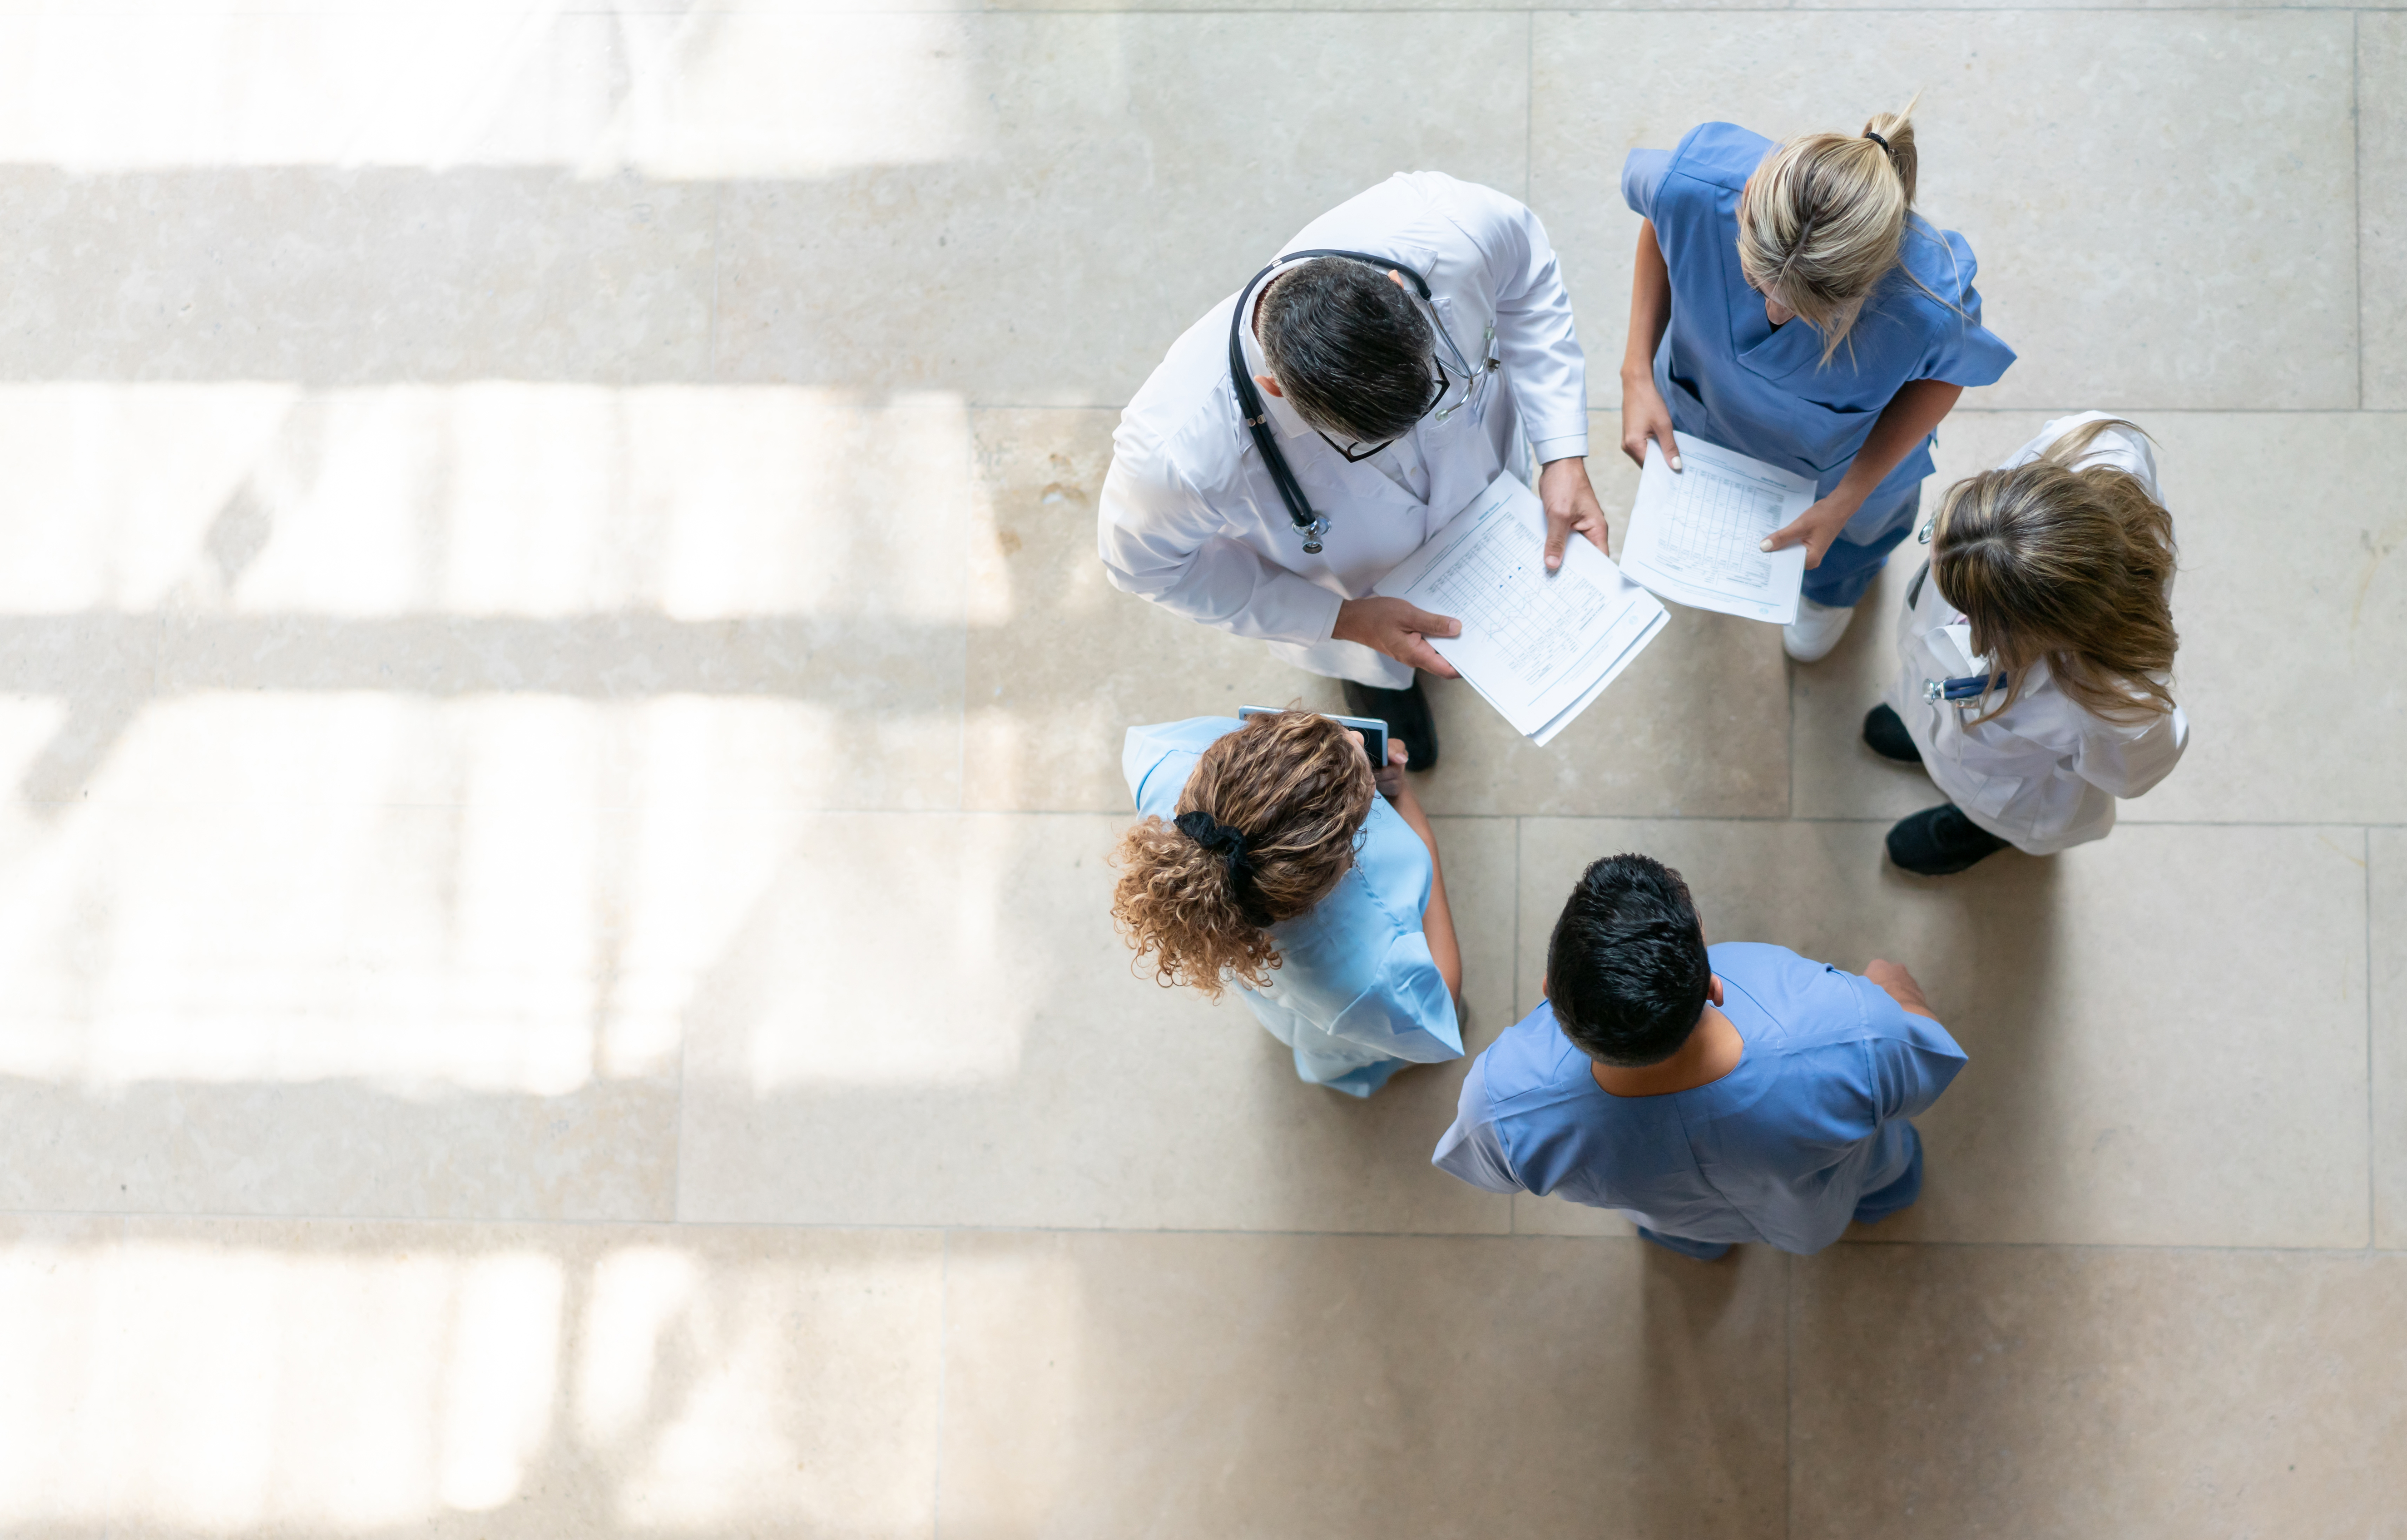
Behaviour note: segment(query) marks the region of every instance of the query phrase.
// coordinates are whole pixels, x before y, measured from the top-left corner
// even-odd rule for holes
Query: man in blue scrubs
[[[1851,1220],[1873,1222],[1913,1204],[1922,1183],[1921,1140],[1909,1119],[1936,1101],[1965,1062],[1904,968],[1875,961],[1861,977],[1767,944],[1728,943],[1707,948],[1689,892],[1678,874],[1645,856],[1619,855],[1591,863],[1558,920],[1548,949],[1547,1000],[1477,1057],[1464,1080],[1457,1119],[1439,1143],[1432,1163],[1488,1191],[1550,1194],[1623,1213],[1647,1240],[1689,1257],[1714,1261],[1736,1242],[1761,1241],[1793,1253],[1813,1253],[1838,1238]]]

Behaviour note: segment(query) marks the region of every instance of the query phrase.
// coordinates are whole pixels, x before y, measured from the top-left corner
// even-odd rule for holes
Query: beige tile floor
[[[0,1534],[34,1536],[2407,1536],[2407,17],[2376,7],[1232,6],[1136,3],[0,0],[0,203],[14,238],[0,325]],[[1437,692],[1449,751],[1427,785],[1462,925],[1474,1048],[1532,1005],[1545,926],[1585,858],[1636,847],[1686,869],[1716,934],[1916,967],[1973,1062],[1933,1114],[1923,1205],[1817,1257],[1687,1263],[1590,1210],[1474,1192],[1426,1167],[1460,1072],[1417,1070],[1366,1105],[1304,1088],[1240,1007],[1168,995],[1130,974],[1103,906],[1124,725],[1332,691],[1109,590],[1089,543],[1115,414],[1173,337],[1308,217],[1398,167],[1437,166],[1529,198],[1554,233],[1598,369],[1590,402],[1609,441],[1633,221],[1616,191],[1622,152],[1723,114],[1775,134],[1850,124],[1920,90],[1925,206],[1979,250],[1990,321],[2023,360],[1948,425],[1942,475],[1975,469],[2067,408],[2129,410],[2158,436],[2186,563],[2176,596],[2194,750],[2105,844],[1930,883],[1880,863],[1886,821],[1935,797],[1858,746],[1901,573],[1828,662],[1793,668],[1768,630],[1689,613],[1550,751],[1530,749],[1460,688]],[[1597,480],[1617,513],[1633,478],[1602,455]]]

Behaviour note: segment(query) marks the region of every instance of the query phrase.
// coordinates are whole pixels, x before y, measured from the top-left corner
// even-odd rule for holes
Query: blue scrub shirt
[[[1836,1241],[1852,1218],[1877,1219],[1912,1201],[1919,1183],[1919,1140],[1908,1119],[1931,1105],[1961,1068],[1966,1056],[1940,1024],[1904,1010],[1871,981],[1768,944],[1723,944],[1708,948],[1713,969],[1725,987],[1724,1010],[1745,1044],[1738,1065],[1719,1081],[1662,1096],[1621,1097],[1603,1091],[1545,1004],[1499,1037],[1468,1071],[1456,1120],[1436,1149],[1432,1163],[1490,1191],[1549,1194],[1619,1211],[1645,1230],[1710,1245],[1759,1241],[1802,1255]]]
[[[1407,1062],[1436,1062],[1463,1056],[1453,1000],[1426,944],[1421,920],[1431,891],[1433,868],[1423,842],[1382,797],[1374,797],[1358,841],[1357,863],[1315,909],[1269,929],[1284,959],[1262,991],[1238,982],[1236,991],[1264,1027],[1291,1049],[1298,1077],[1359,1097],[1369,1096]],[[1139,813],[1175,820],[1179,797],[1204,748],[1242,724],[1233,718],[1204,718],[1128,730],[1122,765]]]
[[[2015,360],[2013,351],[1981,325],[1973,254],[1964,238],[1910,214],[1900,263],[1867,300],[1846,338],[1825,365],[1820,334],[1801,321],[1772,327],[1760,294],[1747,285],[1738,259],[1739,192],[1774,142],[1731,124],[1714,121],[1691,130],[1673,151],[1633,150],[1624,163],[1623,192],[1630,207],[1653,223],[1669,273],[1672,296],[1670,322],[1655,357],[1655,380],[1678,430],[1815,478],[1818,497],[1835,489],[1887,404],[1905,383],[1930,378],[1967,387],[1992,384]],[[1913,521],[1921,480],[1932,472],[1931,435],[1906,456],[1873,491],[1839,538],[1867,546]]]

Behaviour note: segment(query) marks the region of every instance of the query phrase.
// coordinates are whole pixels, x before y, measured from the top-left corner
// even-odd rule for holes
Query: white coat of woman
[[[1926,527],[1930,562],[1911,586],[1899,640],[1900,668],[1888,699],[1865,720],[1865,742],[1889,759],[1920,763],[1950,802],[1902,820],[1888,834],[1889,858],[1901,868],[1931,877],[1958,872],[2007,845],[2039,856],[2104,837],[2115,822],[2116,799],[2142,796],[2169,775],[2187,746],[2189,722],[2170,691],[2177,640],[2169,606],[2176,551],[2150,442],[2135,425],[2097,411],[2054,420],[2001,464],[1951,487]]]

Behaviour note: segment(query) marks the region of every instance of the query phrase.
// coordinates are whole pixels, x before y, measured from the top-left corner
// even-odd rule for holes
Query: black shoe
[[[1433,718],[1417,673],[1409,689],[1396,690],[1371,687],[1350,680],[1340,680],[1348,715],[1386,720],[1391,739],[1403,743],[1408,750],[1407,770],[1417,773],[1434,768],[1438,758],[1438,742]]]
[[[1864,719],[1862,737],[1865,744],[1886,759],[1906,763],[1920,763],[1921,756],[1910,734],[1896,712],[1886,703],[1873,708]]]
[[[1901,869],[1919,875],[1935,877],[1959,873],[2010,843],[1975,825],[1952,802],[1914,815],[1897,822],[1886,836],[1889,860]]]

